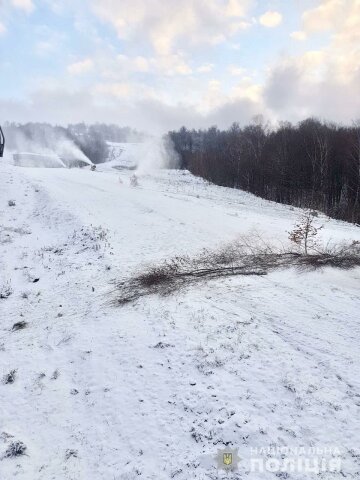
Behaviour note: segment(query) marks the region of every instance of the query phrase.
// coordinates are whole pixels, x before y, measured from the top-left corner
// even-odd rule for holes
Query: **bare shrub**
[[[300,219],[291,232],[289,232],[289,239],[294,243],[307,255],[310,250],[318,250],[320,246],[317,237],[318,233],[324,226],[315,226],[314,221],[318,215],[316,211],[308,210],[301,215]]]
[[[17,371],[15,370],[11,370],[10,372],[3,377],[3,382],[5,385],[9,384],[13,384],[15,382],[16,376]]]
[[[8,202],[8,206],[11,207],[12,207],[16,206],[16,204],[15,200],[9,200]]]
[[[158,349],[163,349],[171,347],[174,347],[174,345],[166,343],[159,341],[161,342],[159,342],[151,348]]]
[[[78,451],[74,449],[67,449],[65,453],[65,459],[68,460],[71,458],[78,458]]]
[[[0,226],[0,233],[6,232],[19,234],[20,235],[29,235],[32,233],[30,229],[23,227],[14,227],[4,226]]]
[[[360,266],[360,241],[354,241],[349,244],[340,244],[328,245],[315,254],[302,256],[298,260],[298,267],[304,269],[318,269],[326,266],[346,270],[359,266]]]
[[[96,251],[100,250],[102,246],[106,247],[108,242],[108,235],[109,231],[101,226],[95,226],[92,225],[88,226],[84,226],[79,230],[75,230],[71,236],[69,236],[69,240],[72,244],[77,246],[82,249],[78,253],[85,251],[89,249]],[[56,249],[55,252],[52,247],[48,247],[45,251],[53,251],[55,253],[62,254],[62,250]]]
[[[6,299],[12,295],[13,291],[12,287],[10,282],[7,282],[1,286],[0,287],[0,299]]]
[[[122,282],[117,285],[117,291],[121,293],[116,303],[123,304],[135,300],[143,296],[156,293],[164,295],[169,294],[185,285],[216,278],[237,275],[265,275],[268,270],[283,260],[270,253],[271,249],[268,245],[263,248],[258,247],[258,254],[253,253],[254,246],[244,238],[243,241],[235,242],[227,245],[216,251],[203,249],[197,257],[179,256],[164,261],[161,265],[150,265],[142,272],[127,281]]]
[[[148,295],[154,294],[167,295],[185,286],[214,279],[231,276],[244,276],[249,275],[262,276],[273,270],[291,267],[295,267],[301,270],[315,269],[326,267],[349,269],[360,265],[360,242],[353,242],[348,245],[334,245],[322,251],[318,250],[315,254],[291,252],[271,246],[260,238],[244,237],[240,241],[229,244],[216,251],[204,249],[197,257],[179,256],[164,261],[159,265],[150,265],[141,272],[131,278],[118,283],[116,287],[117,297],[114,304],[122,305]]]
[[[28,324],[27,322],[23,321],[19,321],[14,324],[12,328],[12,331],[18,331],[26,328]]]
[[[19,441],[16,441],[11,443],[7,449],[4,454],[4,458],[12,458],[22,456],[26,454],[27,447],[26,446],[23,442]]]

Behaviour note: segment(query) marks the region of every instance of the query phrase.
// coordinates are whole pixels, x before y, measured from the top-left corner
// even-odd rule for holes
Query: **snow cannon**
[[[3,157],[4,150],[5,144],[5,139],[1,126],[0,127],[0,157]]]

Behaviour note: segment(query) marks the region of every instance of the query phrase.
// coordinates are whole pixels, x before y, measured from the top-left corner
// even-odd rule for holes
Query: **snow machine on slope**
[[[3,157],[4,150],[5,144],[5,139],[1,126],[0,127],[0,157]]]

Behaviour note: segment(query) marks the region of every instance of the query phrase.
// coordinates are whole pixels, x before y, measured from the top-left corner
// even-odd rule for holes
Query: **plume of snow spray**
[[[8,153],[29,153],[33,154],[46,155],[63,159],[74,160],[81,160],[89,164],[93,163],[87,157],[67,134],[65,130],[51,127],[47,125],[43,126],[27,126],[26,132],[19,128],[11,128],[8,133]]]
[[[173,146],[171,139],[167,136],[161,137],[150,137],[139,145],[137,163],[137,172],[140,174],[146,174],[158,169],[165,168],[177,168],[179,164],[179,157]]]

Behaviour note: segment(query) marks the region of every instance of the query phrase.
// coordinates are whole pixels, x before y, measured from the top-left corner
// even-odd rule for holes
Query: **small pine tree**
[[[288,238],[298,246],[307,256],[310,249],[316,249],[319,245],[317,239],[318,232],[324,227],[322,226],[315,226],[314,223],[315,216],[313,211],[309,210],[303,213],[299,221],[295,224],[294,228],[289,234]]]

